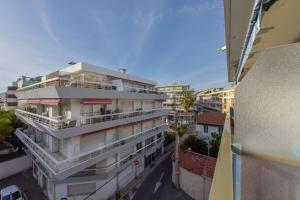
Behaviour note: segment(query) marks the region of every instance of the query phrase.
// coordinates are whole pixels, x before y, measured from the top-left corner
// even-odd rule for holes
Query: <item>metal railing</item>
[[[143,111],[126,112],[109,114],[101,115],[95,114],[97,115],[90,114],[87,116],[81,116],[79,120],[65,119],[58,120],[58,119],[48,117],[33,113],[18,109],[16,109],[16,115],[18,115],[24,117],[33,121],[47,126],[51,128],[60,130],[61,129],[71,128],[77,126],[81,126],[98,123],[117,120],[145,115],[156,113],[158,113],[163,111],[166,109],[160,108],[156,109],[154,109]]]
[[[100,147],[84,153],[79,154],[70,158],[60,161],[56,160],[52,155],[47,152],[30,138],[26,134],[25,132],[20,129],[16,129],[15,133],[18,137],[39,159],[45,165],[51,170],[53,174],[57,174],[80,165],[114,149],[121,147],[144,137],[150,134],[154,133],[158,131],[163,131],[166,127],[165,123],[161,125],[147,130],[134,135],[131,135],[127,137],[109,144]]]
[[[23,91],[46,87],[51,86],[60,86],[67,87],[86,88],[97,89],[112,90],[123,91],[139,93],[156,94],[163,94],[163,93],[156,90],[149,89],[136,87],[126,86],[127,85],[120,86],[106,82],[94,81],[83,80],[69,79],[71,78],[55,77],[57,78],[48,79],[48,80],[37,83],[17,89],[17,91]]]

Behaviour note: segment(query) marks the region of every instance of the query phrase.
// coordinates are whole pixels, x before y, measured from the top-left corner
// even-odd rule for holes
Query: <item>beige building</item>
[[[230,109],[230,108],[234,106],[234,87],[233,87],[225,89],[221,88],[212,88],[202,91],[201,91],[196,94],[196,99],[199,112],[200,111],[212,111],[217,112],[228,113]]]
[[[300,137],[299,133],[300,105],[300,65],[299,61],[300,53],[300,27],[298,26],[300,17],[300,0],[271,0],[267,1],[251,0],[246,1],[224,0],[225,25],[226,35],[228,79],[235,84],[235,102],[233,115],[227,117],[225,124],[220,148],[210,195],[210,200],[218,200],[222,199],[231,200],[245,200],[264,199],[280,200],[284,199],[291,200],[300,200]]]
[[[174,114],[176,110],[179,114],[179,121],[184,122],[185,122],[186,117],[185,115],[183,106],[181,104],[181,99],[184,93],[187,92],[193,92],[193,90],[191,90],[190,85],[185,84],[181,83],[175,83],[173,84],[165,85],[161,85],[156,87],[157,90],[166,94],[167,94],[168,98],[163,103],[163,107],[167,109],[169,112],[167,121],[173,121],[174,119]],[[191,111],[195,109],[193,108],[195,107],[191,108]],[[188,117],[190,116],[189,114]]]

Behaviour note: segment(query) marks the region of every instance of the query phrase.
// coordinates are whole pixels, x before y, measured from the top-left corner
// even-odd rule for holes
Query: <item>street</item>
[[[9,177],[2,180],[0,180],[0,189],[6,187],[10,185],[16,185],[24,192],[28,199],[29,200],[47,200],[41,189],[38,185],[37,182],[32,175],[32,169],[28,169],[30,170],[25,171]]]
[[[188,196],[188,195],[181,191],[177,191],[175,187],[172,182],[172,165],[171,154],[170,154],[160,163],[156,167],[147,177],[142,183],[135,194],[133,198],[133,200],[189,200],[193,199]]]

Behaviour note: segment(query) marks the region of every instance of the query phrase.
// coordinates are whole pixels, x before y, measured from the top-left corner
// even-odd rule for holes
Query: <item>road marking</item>
[[[158,182],[157,181],[154,189],[154,193],[157,191],[160,186],[161,186],[162,182],[161,183],[164,173],[162,173]]]

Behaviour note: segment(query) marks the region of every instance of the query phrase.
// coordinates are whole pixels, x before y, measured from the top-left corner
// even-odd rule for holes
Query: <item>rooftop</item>
[[[181,151],[183,150],[179,151],[179,162],[181,167],[187,170],[192,173],[202,176],[203,175],[213,178],[215,168],[217,159],[213,157],[211,157],[193,152],[189,151]]]
[[[200,114],[197,120],[198,125],[199,124],[203,124],[218,125],[224,125],[226,114],[222,113],[214,112],[204,112]]]

